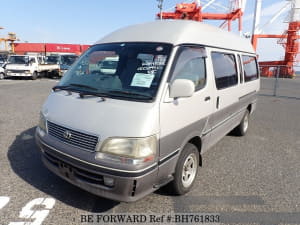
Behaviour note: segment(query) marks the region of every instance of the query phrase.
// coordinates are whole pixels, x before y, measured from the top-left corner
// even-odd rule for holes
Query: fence
[[[300,71],[300,67],[295,67],[296,72],[295,72],[293,76],[287,76],[282,72],[291,69],[284,66],[260,66],[260,70],[262,75],[266,75],[266,70],[268,70],[267,76],[261,76],[261,90],[260,94],[263,95],[274,96],[286,98],[290,98],[299,99],[300,101],[300,72],[297,73],[297,69],[298,70]]]

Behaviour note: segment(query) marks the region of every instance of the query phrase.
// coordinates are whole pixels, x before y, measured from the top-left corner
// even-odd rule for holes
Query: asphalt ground
[[[172,196],[162,189],[134,203],[120,203],[95,196],[70,184],[53,174],[44,167],[40,159],[40,154],[35,144],[34,137],[35,128],[38,122],[39,111],[51,88],[56,84],[57,80],[39,79],[35,81],[25,80],[0,80],[0,225],[42,224],[46,225],[53,224],[62,225],[81,224],[82,216],[94,213],[132,213],[145,214],[154,213],[163,214],[188,212],[193,213],[216,213],[220,215],[221,224],[261,224],[265,225],[288,224],[300,224],[300,85],[299,81],[281,80],[281,84],[284,90],[279,97],[272,97],[272,79],[262,79],[262,90],[259,96],[257,109],[250,121],[249,131],[245,137],[226,136],[216,145],[203,155],[203,167],[199,169],[198,176],[193,190],[185,196]]]

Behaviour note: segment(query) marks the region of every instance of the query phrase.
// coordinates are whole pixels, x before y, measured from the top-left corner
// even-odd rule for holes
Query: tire
[[[37,72],[33,72],[31,79],[34,80],[36,80],[38,76]]]
[[[0,80],[4,79],[5,78],[5,74],[4,73],[0,73]]]
[[[249,126],[249,117],[250,115],[249,110],[246,110],[246,111],[242,119],[240,124],[233,130],[233,133],[238,136],[245,136],[248,130]]]
[[[56,73],[52,71],[50,72],[48,72],[48,76],[47,77],[51,79],[55,79],[56,75]]]
[[[182,195],[188,192],[192,189],[194,183],[197,176],[198,169],[199,163],[199,154],[198,150],[196,146],[190,143],[188,143],[184,148],[181,153],[178,160],[176,167],[174,176],[174,180],[168,185],[171,192],[176,195]]]
[[[55,78],[59,77],[59,72],[57,71],[50,71],[49,73],[48,71],[48,76],[47,77],[51,79],[57,79]]]

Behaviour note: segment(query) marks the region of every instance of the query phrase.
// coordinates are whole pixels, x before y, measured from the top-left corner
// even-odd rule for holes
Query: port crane
[[[286,0],[286,4],[276,13],[274,15],[267,23],[260,27],[260,17],[262,4],[262,0],[257,0],[256,3],[255,18],[253,28],[252,44],[256,50],[259,38],[274,38],[278,39],[277,43],[281,45],[285,48],[285,55],[283,60],[273,61],[267,61],[259,62],[261,69],[261,75],[264,76],[269,77],[274,75],[274,67],[279,67],[279,76],[284,77],[293,78],[295,75],[295,71],[294,67],[299,63],[299,54],[300,48],[299,43],[300,37],[299,33],[300,27],[300,0]],[[271,24],[281,15],[290,8],[290,12],[288,18],[288,29],[282,34],[263,34],[263,28]]]
[[[253,46],[256,50],[258,41],[261,38],[277,38],[279,43],[285,48],[285,55],[283,60],[279,61],[268,61],[260,62],[262,76],[272,76],[274,71],[271,69],[275,66],[280,66],[280,75],[284,77],[293,77],[295,73],[294,66],[299,63],[299,52],[300,48],[299,43],[300,35],[299,37],[300,23],[300,0],[286,0],[286,4],[266,23],[261,26],[260,23],[262,0],[256,0],[254,20],[253,24],[252,41]],[[161,19],[187,19],[201,22],[205,20],[224,20],[220,27],[223,28],[227,27],[228,31],[232,31],[232,22],[238,19],[238,29],[242,37],[242,19],[247,0],[230,0],[228,8],[224,7],[215,0],[195,1],[191,3],[181,3],[176,5],[174,12],[162,12],[162,0],[159,0],[160,4],[159,7],[161,10],[156,16]],[[263,34],[263,29],[274,22],[281,15],[289,9],[290,8],[289,22],[288,29],[282,34]],[[227,9],[227,13],[203,12],[206,8],[213,5]],[[202,2],[205,4],[200,4]]]
[[[4,44],[4,51],[8,52],[10,50],[12,52],[14,52],[14,47],[13,43],[18,40],[15,33],[11,32],[9,32],[7,36],[8,37],[0,37],[0,48],[3,42]],[[0,29],[5,29],[2,27],[0,27]]]
[[[229,3],[230,3],[229,7],[225,7],[219,4],[216,4],[217,6],[222,7],[229,11],[226,13],[220,13],[204,12],[204,9],[214,4],[215,4],[216,0],[212,0],[206,1],[206,4],[201,4],[200,0],[189,3],[184,3],[176,4],[175,11],[173,12],[162,12],[162,11],[157,14],[157,17],[161,19],[181,19],[192,20],[201,22],[205,20],[219,20],[224,21],[220,27],[227,27],[228,31],[232,31],[232,22],[238,19],[238,29],[241,34],[242,28],[242,18],[246,3],[246,0],[230,0]],[[159,7],[161,10],[161,3]]]

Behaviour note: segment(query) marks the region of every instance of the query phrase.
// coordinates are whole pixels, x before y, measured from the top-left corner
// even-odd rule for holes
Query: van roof
[[[207,46],[212,46],[220,48],[232,49],[245,52],[255,53],[249,40],[240,37],[234,34],[211,25],[195,21],[181,20],[165,20],[161,21],[160,20],[152,22],[125,27],[108,34],[97,42],[95,44],[105,43],[128,42],[154,42],[169,43],[175,45],[186,43],[206,45]]]

